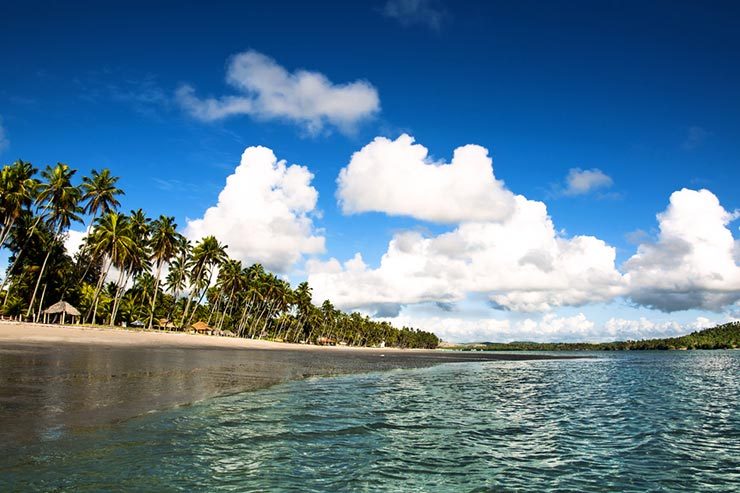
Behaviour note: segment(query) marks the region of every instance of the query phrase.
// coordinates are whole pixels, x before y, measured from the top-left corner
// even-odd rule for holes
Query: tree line
[[[320,306],[313,305],[311,287],[304,281],[295,288],[257,263],[247,266],[228,256],[228,248],[212,236],[206,236],[194,244],[179,233],[174,217],[162,215],[153,220],[141,209],[121,213],[119,198],[125,194],[118,186],[119,177],[113,176],[108,169],[94,170],[75,184],[76,170],[63,163],[47,166],[41,173],[30,163],[18,160],[0,170],[0,248],[9,251],[9,264],[0,287],[2,298],[1,314],[39,322],[44,308],[63,299],[80,309],[83,323],[188,329],[195,321],[203,321],[215,330],[242,337],[271,339],[280,341],[368,346],[382,345],[405,348],[435,348],[440,340],[432,333],[407,327],[398,329],[387,322],[379,322],[359,313],[346,313],[336,309],[328,299]],[[64,244],[72,224],[86,224],[88,232],[74,258],[67,253]]]
[[[639,340],[633,340],[598,343],[548,343],[526,342],[497,343],[489,342],[477,344],[469,344],[457,346],[456,349],[469,350],[509,351],[515,350],[554,351],[645,350],[683,350],[706,349],[731,349],[740,348],[740,322],[736,321],[698,331],[680,337]]]

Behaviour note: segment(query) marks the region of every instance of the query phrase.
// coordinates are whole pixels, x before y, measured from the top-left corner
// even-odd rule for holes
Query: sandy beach
[[[432,366],[440,363],[497,360],[544,359],[543,355],[336,347],[322,347],[179,333],[163,333],[124,329],[42,325],[0,322],[0,440],[37,440],[60,433],[87,427],[104,425],[154,411],[193,403],[210,397],[254,390],[290,380],[318,376]]]

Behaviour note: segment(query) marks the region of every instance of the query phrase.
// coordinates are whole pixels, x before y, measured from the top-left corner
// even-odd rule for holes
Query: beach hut
[[[207,334],[212,335],[213,333],[213,329],[206,324],[206,323],[202,321],[198,321],[191,326],[191,329],[195,332],[201,334]]]
[[[57,324],[58,323],[64,324],[66,316],[70,316],[72,323],[76,323],[80,313],[74,306],[64,301],[59,301],[43,311],[45,324],[56,315]]]

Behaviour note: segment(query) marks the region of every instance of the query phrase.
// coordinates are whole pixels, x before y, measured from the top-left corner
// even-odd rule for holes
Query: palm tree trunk
[[[97,313],[98,301],[104,282],[107,277],[109,272],[112,265],[112,260],[108,260],[108,262],[105,270],[101,272],[96,287],[93,299],[93,302],[91,307],[86,315],[86,321],[89,316],[91,311],[93,316],[91,322],[94,324],[96,320]]]
[[[29,306],[26,314],[26,318],[29,317],[33,307],[39,286],[45,269],[49,258],[51,254],[51,246],[46,255],[38,276]]]
[[[120,286],[123,280],[124,273],[125,269],[122,267],[119,274],[119,278],[116,284],[116,291],[114,297],[113,306],[111,310],[110,320],[109,325],[112,326],[114,325],[115,318],[117,310],[118,301],[119,297],[119,293],[121,290]]]
[[[191,283],[191,290],[188,296],[188,300],[184,310],[180,324],[180,328],[184,328],[185,320],[194,296],[194,288],[196,287],[195,283]],[[195,280],[199,279],[201,274],[202,274],[202,270],[203,266],[199,266],[197,275],[195,276]]]
[[[162,264],[158,264],[157,272],[155,280],[154,288],[154,292],[152,297],[152,301],[148,326],[148,329],[151,330],[153,321],[154,313],[158,291],[158,287],[160,279],[161,274]]]

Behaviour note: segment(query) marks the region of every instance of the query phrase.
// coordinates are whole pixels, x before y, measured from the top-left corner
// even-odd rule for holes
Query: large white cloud
[[[278,161],[272,150],[259,146],[246,148],[241,158],[241,162],[232,175],[227,178],[225,186],[219,195],[217,204],[207,210],[202,218],[188,221],[185,231],[187,237],[195,241],[207,235],[213,235],[228,246],[227,253],[232,257],[247,262],[261,262],[268,268],[284,273],[305,254],[316,254],[324,251],[324,238],[315,228],[310,214],[315,210],[318,194],[311,182],[313,175],[306,167],[297,165],[287,166],[284,160]]]
[[[548,313],[538,317],[529,317],[517,320],[491,317],[483,318],[467,318],[463,316],[421,315],[413,314],[403,311],[398,317],[388,320],[396,324],[424,328],[432,331],[444,340],[451,342],[503,342],[522,341],[545,342],[605,342],[673,337],[683,335],[691,331],[714,326],[727,320],[721,318],[714,321],[700,316],[686,325],[675,320],[653,321],[643,317],[635,319],[612,318],[603,323],[596,323],[583,313],[567,316]]]
[[[360,255],[342,265],[335,258],[325,262],[313,261],[308,263],[309,279],[317,299],[330,298],[340,307],[348,308],[428,302],[453,302],[462,300],[470,293],[484,293],[499,307],[517,311],[541,311],[565,305],[580,305],[591,302],[607,300],[624,293],[622,277],[615,267],[615,249],[597,238],[586,236],[564,237],[557,233],[543,203],[516,196],[512,215],[501,222],[466,222],[447,233],[426,237],[416,232],[400,232],[393,237],[378,267],[374,269],[367,266]]]
[[[348,166],[342,169],[338,178],[338,199],[344,213],[356,213],[374,211],[395,215],[404,215],[435,222],[450,223],[465,221],[500,221],[511,215],[514,209],[514,197],[494,175],[492,161],[485,148],[475,145],[467,145],[456,149],[450,163],[432,161],[425,146],[414,143],[413,137],[403,134],[395,140],[378,137],[353,155]]]
[[[578,306],[625,297],[638,305],[670,312],[695,308],[720,311],[740,300],[739,247],[727,225],[739,214],[727,212],[710,191],[682,190],[671,195],[669,208],[659,216],[660,235],[656,243],[643,243],[620,271],[615,265],[616,249],[596,237],[584,235],[568,236],[556,230],[544,203],[514,195],[495,180],[486,150],[475,145],[457,149],[452,164],[430,163],[425,147],[414,144],[411,137],[403,136],[394,141],[379,137],[354,155],[349,165],[340,172],[338,198],[345,212],[376,211],[457,224],[450,232],[426,236],[412,230],[395,233],[377,268],[366,265],[360,253],[344,264],[335,259],[308,262],[309,277],[317,299],[329,298],[345,309],[365,309],[380,314],[398,313],[402,306],[424,303],[455,303],[471,296],[486,296],[496,308],[520,312],[543,312],[565,306]],[[594,182],[606,182],[600,174],[593,171],[574,187],[580,190],[592,189]],[[491,200],[505,204],[510,197],[512,205],[495,208],[480,206]],[[506,213],[485,215],[492,210]]]
[[[737,244],[728,228],[729,223],[738,217],[738,212],[730,213],[724,209],[715,195],[709,191],[682,189],[671,194],[669,207],[657,216],[660,230],[657,242],[640,245],[636,254],[625,263],[624,268],[630,286],[631,298],[638,304],[666,311],[673,311],[697,308],[717,311],[728,305],[740,300],[740,268],[737,257]]]
[[[227,71],[226,82],[240,93],[218,98],[199,98],[191,86],[183,85],[177,90],[176,97],[181,106],[193,116],[204,121],[219,120],[230,116],[243,114],[262,119],[281,119],[297,123],[313,133],[320,131],[327,125],[332,125],[343,131],[352,131],[359,122],[377,113],[380,107],[377,91],[370,83],[361,80],[344,84],[333,84],[323,73],[301,70],[291,73],[277,63],[273,59],[255,51],[250,50],[236,55],[230,59]]]

